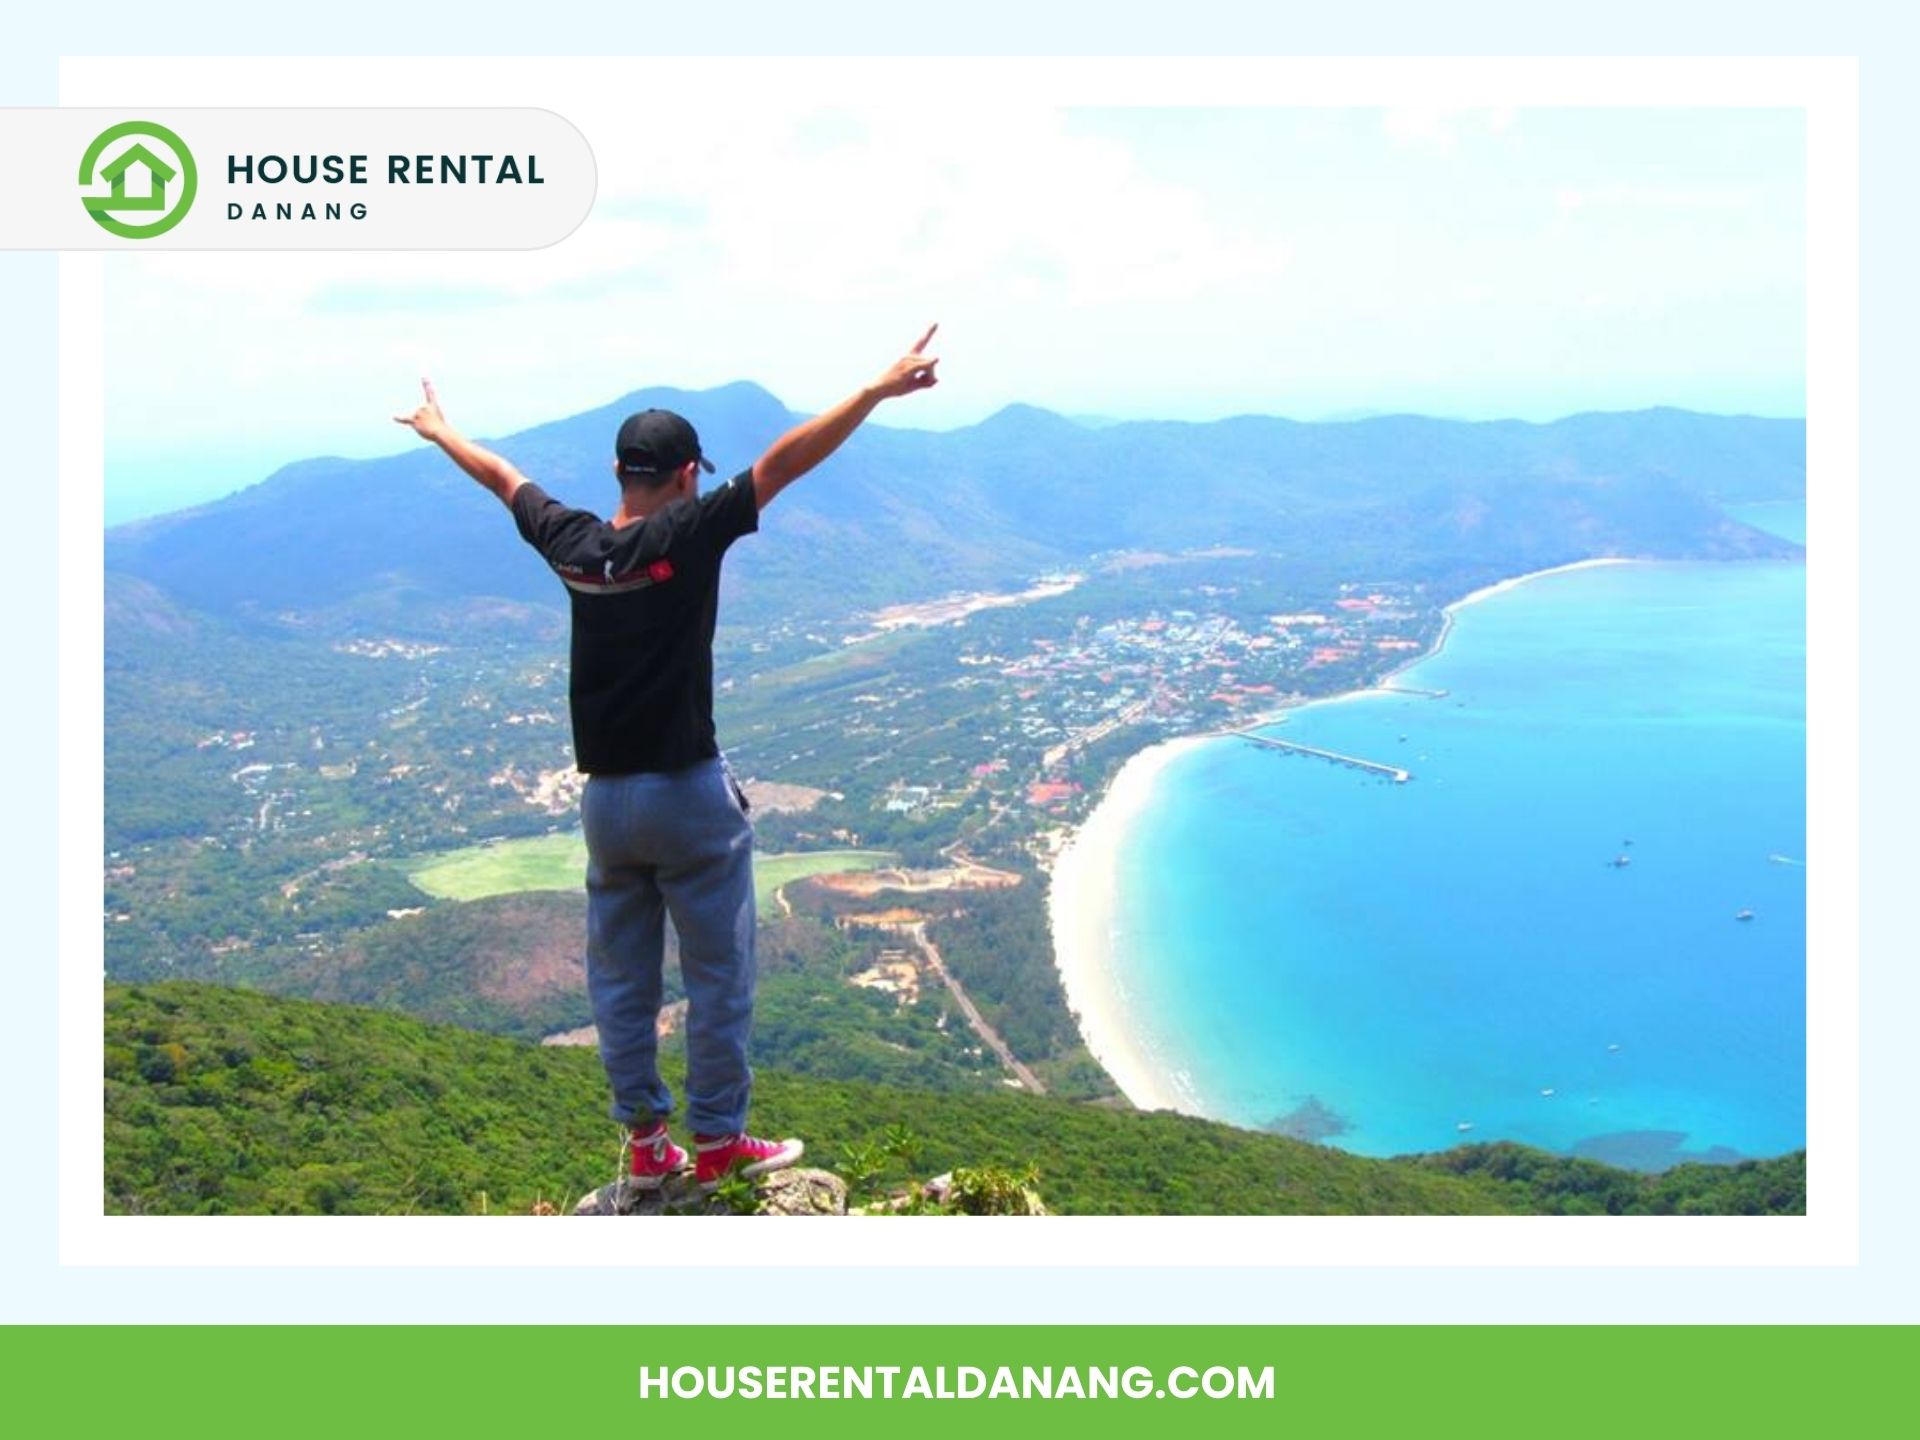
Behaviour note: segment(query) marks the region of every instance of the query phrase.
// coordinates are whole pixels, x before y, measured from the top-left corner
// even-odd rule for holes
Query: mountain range
[[[1593,555],[1715,559],[1798,554],[1801,548],[1732,519],[1723,504],[1805,498],[1805,422],[1668,410],[1579,414],[1552,423],[1443,421],[1405,414],[1316,424],[1255,415],[1204,423],[1148,421],[1086,423],[1018,404],[964,429],[934,432],[869,423],[821,470],[784,495],[756,541],[735,552],[726,614],[736,621],[827,615],[974,588],[1005,586],[1112,551],[1237,547],[1299,565],[1338,565],[1416,578],[1449,567],[1514,573]],[[221,501],[113,528],[106,534],[107,571],[158,588],[131,592],[143,614],[167,600],[233,619],[439,633],[469,622],[477,602],[558,609],[562,593],[486,495],[430,446],[375,460],[307,459]],[[623,415],[657,405],[691,418],[724,475],[749,463],[799,417],[763,388],[743,381],[703,392],[644,389],[592,410],[487,442],[565,502],[607,513],[615,500],[610,441]],[[882,420],[911,419],[910,401],[879,412]]]

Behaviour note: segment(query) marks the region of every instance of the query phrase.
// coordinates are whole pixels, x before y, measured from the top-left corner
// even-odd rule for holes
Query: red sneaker
[[[669,1178],[684,1171],[690,1162],[687,1152],[671,1141],[665,1121],[658,1121],[646,1131],[628,1129],[625,1147],[630,1157],[628,1183],[633,1189],[648,1190],[657,1189]]]
[[[741,1133],[721,1136],[695,1135],[696,1181],[703,1192],[713,1191],[729,1173],[737,1173],[746,1178],[752,1178],[791,1166],[804,1154],[804,1143],[796,1138],[775,1143]]]

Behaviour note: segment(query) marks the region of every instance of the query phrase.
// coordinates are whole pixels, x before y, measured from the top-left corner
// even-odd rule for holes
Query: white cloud
[[[1235,232],[1216,223],[1199,194],[1140,174],[1123,144],[1069,133],[1061,112],[1034,106],[901,118],[884,110],[737,110],[711,125],[689,125],[659,147],[610,144],[601,135],[632,117],[581,106],[569,114],[594,141],[602,172],[595,212],[576,234],[546,251],[528,252],[141,255],[132,261],[142,274],[193,289],[243,292],[260,307],[288,313],[355,286],[407,309],[403,289],[492,292],[521,301],[584,282],[666,271],[681,292],[710,288],[715,298],[775,290],[787,299],[839,304],[986,287],[1002,294],[1040,289],[1088,304],[1180,298],[1262,282],[1285,271],[1290,249],[1274,236]]]
[[[895,294],[980,287],[1043,288],[1084,304],[1187,297],[1206,289],[1244,286],[1281,273],[1288,262],[1287,246],[1273,238],[1231,233],[1216,223],[1195,193],[1141,175],[1123,145],[1068,133],[1059,111],[1005,109],[891,125],[874,116],[861,140],[809,154],[794,145],[792,128],[758,168],[716,194],[709,238],[721,248],[724,280],[829,302],[881,300]]]
[[[1467,137],[1505,134],[1512,126],[1515,116],[1513,108],[1425,107],[1395,107],[1384,111],[1381,122],[1383,132],[1396,146],[1436,152],[1451,152]]]

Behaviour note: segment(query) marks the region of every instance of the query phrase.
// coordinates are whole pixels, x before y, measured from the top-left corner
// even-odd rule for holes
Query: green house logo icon
[[[188,147],[173,131],[150,121],[129,121],[109,127],[90,143],[80,163],[79,182],[84,192],[82,203],[95,222],[110,233],[129,239],[151,238],[172,229],[190,210],[197,188],[197,168]]]

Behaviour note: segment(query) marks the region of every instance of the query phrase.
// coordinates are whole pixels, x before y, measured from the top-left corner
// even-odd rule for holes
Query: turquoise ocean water
[[[1710,1152],[1773,1155],[1805,1144],[1804,565],[1660,563],[1603,567],[1544,576],[1463,609],[1444,650],[1395,677],[1399,683],[1449,691],[1445,698],[1374,696],[1301,708],[1267,733],[1410,768],[1406,785],[1327,762],[1222,739],[1175,758],[1119,850],[1113,962],[1129,1030],[1163,1070],[1181,1077],[1202,1112],[1246,1126],[1282,1125],[1376,1156],[1503,1138],[1647,1166]],[[1770,506],[1750,518],[1799,539],[1799,516]]]

